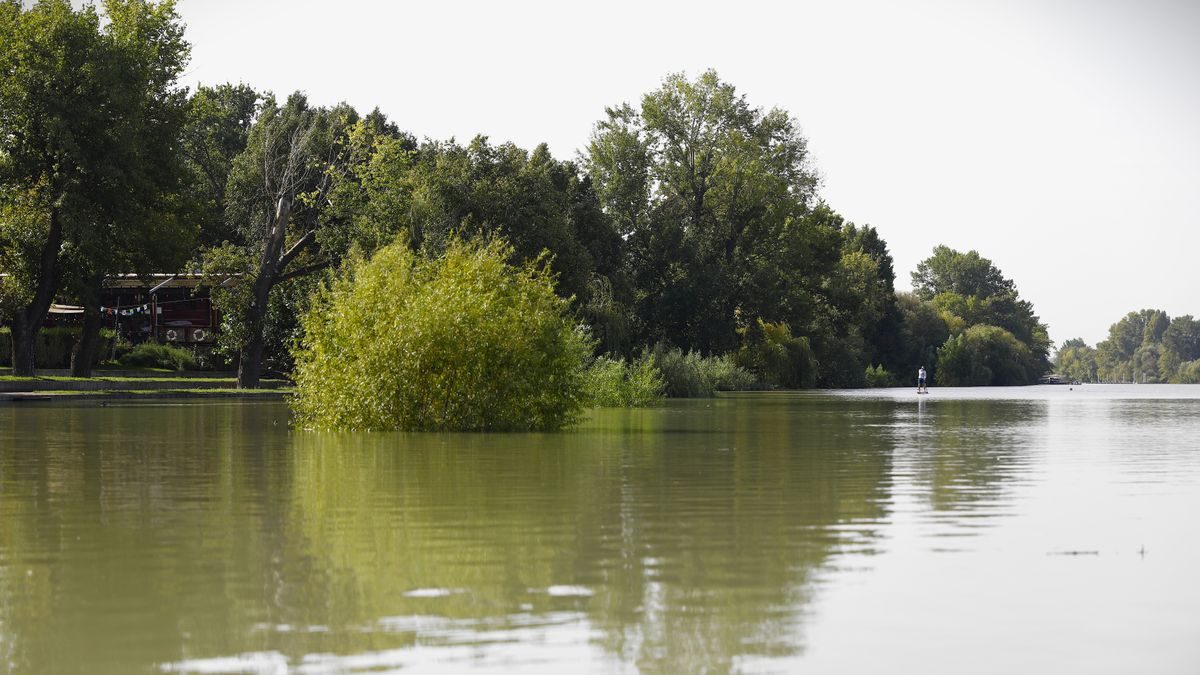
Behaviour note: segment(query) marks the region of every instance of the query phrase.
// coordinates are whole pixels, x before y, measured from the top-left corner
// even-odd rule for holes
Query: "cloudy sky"
[[[877,227],[895,255],[899,289],[909,288],[909,274],[937,243],[977,251],[993,260],[1035,307],[1056,342],[1079,336],[1095,344],[1124,313],[1146,307],[1200,316],[1200,3],[1184,0],[1114,1],[782,2],[529,1],[179,0],[194,54],[185,84],[242,82],[283,95],[300,88],[318,105],[346,101],[365,112],[377,106],[402,127],[420,137],[468,139],[479,133],[527,147],[546,141],[556,156],[569,159],[582,149],[606,105],[637,100],[670,73],[715,69],[757,107],[786,109],[800,122],[823,178],[822,196],[848,220]]]

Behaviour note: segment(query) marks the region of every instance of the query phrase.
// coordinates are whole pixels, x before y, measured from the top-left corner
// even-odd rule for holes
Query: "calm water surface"
[[[322,434],[289,431],[286,406],[268,403],[9,405],[0,407],[0,673],[341,673],[345,672],[744,673],[1200,673],[1200,386],[1095,386],[1004,389],[858,392],[730,396],[708,401],[674,401],[653,410],[597,411],[578,429],[554,435]]]

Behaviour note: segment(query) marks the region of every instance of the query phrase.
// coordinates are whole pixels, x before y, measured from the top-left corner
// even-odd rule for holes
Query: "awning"
[[[49,310],[49,314],[80,314],[84,313],[84,307],[78,306],[52,304]]]

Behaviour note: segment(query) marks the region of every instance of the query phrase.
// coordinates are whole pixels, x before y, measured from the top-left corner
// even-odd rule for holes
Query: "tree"
[[[67,0],[41,0],[27,10],[14,0],[0,1],[0,209],[0,261],[6,274],[3,305],[12,319],[14,374],[34,374],[33,345],[50,303],[66,287],[87,309],[84,337],[79,348],[79,375],[90,371],[90,352],[99,329],[98,289],[104,276],[116,270],[143,270],[176,262],[188,243],[189,228],[173,215],[179,206],[174,196],[181,175],[176,143],[183,119],[184,91],[174,86],[189,56],[172,0],[153,5],[143,0],[109,0],[104,3],[105,23],[91,5],[75,11]]]
[[[919,263],[912,276],[915,298],[932,304],[953,336],[939,352],[938,369],[949,366],[952,370],[937,378],[937,382],[963,384],[985,381],[995,384],[1033,384],[1047,367],[1050,343],[1046,327],[1035,314],[1031,303],[1020,298],[1016,285],[988,260],[974,251],[962,253],[945,246],[936,246],[932,256]],[[1009,336],[1023,347],[1015,352],[1013,368],[994,360],[1001,352],[1010,351]],[[967,338],[961,337],[975,327],[983,327]],[[985,359],[990,361],[967,363],[962,359]]]
[[[1028,384],[1035,381],[1044,370],[1044,362],[1023,343],[1009,332],[999,327],[980,324],[973,326],[956,336],[951,338],[938,350],[937,383],[950,386],[999,386]]]
[[[235,158],[227,183],[225,214],[230,227],[236,229],[243,243],[218,247],[207,254],[206,271],[228,275],[241,275],[240,288],[221,295],[228,321],[223,325],[228,345],[238,351],[238,388],[254,388],[259,385],[266,342],[266,331],[273,290],[282,283],[329,267],[335,260],[321,254],[317,235],[326,224],[318,214],[327,202],[331,167],[340,162],[346,129],[357,120],[357,114],[346,104],[332,109],[310,107],[305,96],[296,92],[281,106],[268,96],[249,134],[245,150]]]
[[[766,299],[758,292],[789,272],[779,258],[806,248],[819,221],[806,218],[818,179],[809,164],[807,145],[792,117],[779,110],[763,111],[752,106],[711,70],[690,81],[681,74],[668,76],[660,88],[643,96],[639,110],[627,104],[608,109],[593,133],[586,159],[601,204],[626,242],[628,272],[637,296],[632,299],[645,342],[664,341],[705,351],[725,351],[736,345],[737,308],[757,315]],[[792,320],[773,306],[763,317],[772,320]]]
[[[199,86],[189,101],[182,145],[189,173],[188,190],[200,229],[200,244],[205,247],[216,247],[227,241],[241,244],[240,228],[231,227],[225,216],[226,188],[234,159],[245,150],[252,125],[257,115],[262,95],[246,84],[223,84],[213,87]]]
[[[1096,350],[1087,344],[1080,338],[1075,338],[1064,342],[1057,352],[1055,359],[1055,366],[1056,372],[1072,380],[1083,382],[1095,382],[1098,378],[1098,370]]]

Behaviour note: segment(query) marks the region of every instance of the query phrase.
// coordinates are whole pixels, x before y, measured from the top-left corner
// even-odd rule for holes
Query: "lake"
[[[289,430],[286,405],[258,402],[16,404],[0,406],[0,673],[342,673],[346,672],[695,673],[1187,673],[1200,669],[1200,385],[1086,385],[987,389],[892,390],[731,395],[709,400],[669,401],[658,409],[594,411],[576,430],[547,434],[312,433]]]

